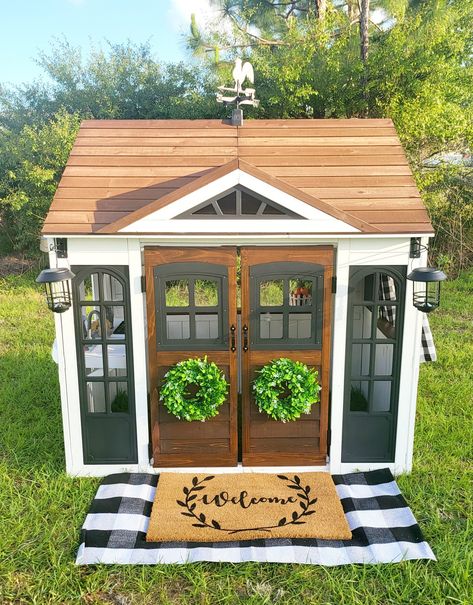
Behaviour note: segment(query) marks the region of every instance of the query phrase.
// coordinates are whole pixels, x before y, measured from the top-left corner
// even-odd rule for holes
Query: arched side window
[[[372,267],[354,267],[350,268],[345,373],[345,393],[342,462],[382,461],[394,461],[400,371],[405,289],[405,267]]]
[[[126,267],[105,268],[101,267],[72,267],[76,276],[73,283],[73,290],[81,408],[82,427],[85,463],[104,463],[129,462],[136,460],[136,445],[130,311],[129,306],[128,275]]]

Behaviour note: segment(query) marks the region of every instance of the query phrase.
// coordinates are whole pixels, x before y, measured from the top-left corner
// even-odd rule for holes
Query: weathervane
[[[241,125],[243,121],[243,113],[239,105],[251,105],[255,107],[259,106],[259,100],[255,99],[255,88],[244,88],[243,86],[246,80],[254,85],[254,71],[252,65],[248,62],[242,63],[241,59],[237,57],[232,74],[236,85],[232,88],[223,86],[218,86],[217,102],[227,104],[236,103],[236,109],[233,110],[232,117],[232,123],[235,125]],[[224,93],[233,93],[230,95],[225,96]]]

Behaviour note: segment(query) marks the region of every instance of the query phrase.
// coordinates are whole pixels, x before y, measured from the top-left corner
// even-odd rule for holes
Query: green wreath
[[[198,420],[203,421],[217,415],[220,407],[226,399],[228,385],[223,373],[214,362],[209,362],[205,356],[204,359],[190,359],[177,363],[165,374],[163,383],[160,392],[160,399],[169,411],[178,418],[190,421]],[[193,395],[188,391],[191,386],[197,387],[197,391]]]
[[[318,382],[318,372],[308,368],[305,364],[285,358],[281,358],[272,361],[261,369],[253,383],[253,391],[256,404],[261,412],[265,412],[272,418],[283,422],[296,420],[303,414],[309,414],[313,404],[319,401],[319,392],[321,388]]]

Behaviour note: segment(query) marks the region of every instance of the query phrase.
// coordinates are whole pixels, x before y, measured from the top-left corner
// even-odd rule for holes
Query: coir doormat
[[[91,504],[81,530],[79,547],[76,560],[76,565],[103,564],[180,564],[206,561],[236,563],[252,561],[261,562],[310,564],[329,566],[359,563],[371,564],[392,563],[415,559],[435,559],[433,552],[425,540],[413,514],[388,469],[332,476],[347,520],[352,532],[352,540],[329,540],[293,538],[246,540],[235,538],[235,542],[147,542],[146,538],[159,475],[146,473],[122,473],[110,475],[103,479]]]
[[[146,539],[150,542],[174,541],[185,542],[227,542],[241,539],[278,538],[316,538],[328,540],[351,539],[351,533],[332,479],[328,473],[277,474],[257,473],[220,474],[214,475],[179,473],[162,473],[159,480]]]

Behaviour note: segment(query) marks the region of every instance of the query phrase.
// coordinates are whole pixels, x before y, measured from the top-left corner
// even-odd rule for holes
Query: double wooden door
[[[329,398],[330,342],[333,248],[325,246],[308,247],[200,248],[147,248],[145,254],[152,457],[155,466],[236,466],[240,458],[245,465],[324,464],[326,459]],[[318,370],[321,387],[320,404],[313,405],[311,413],[295,421],[284,423],[273,420],[258,411],[252,395],[252,384],[258,369],[280,356],[301,361]],[[229,383],[228,395],[217,416],[204,422],[187,422],[172,416],[160,402],[160,386],[168,369],[180,360],[205,356],[220,367]]]

